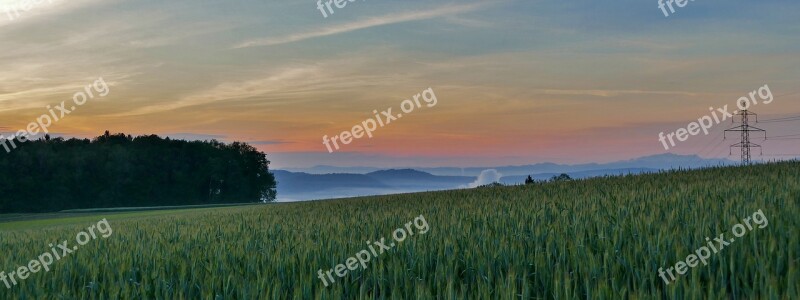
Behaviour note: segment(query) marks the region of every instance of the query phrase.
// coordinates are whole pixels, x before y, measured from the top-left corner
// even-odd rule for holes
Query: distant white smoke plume
[[[474,188],[483,185],[485,185],[500,181],[502,174],[495,169],[489,169],[487,170],[483,170],[474,182],[462,187],[469,188]]]

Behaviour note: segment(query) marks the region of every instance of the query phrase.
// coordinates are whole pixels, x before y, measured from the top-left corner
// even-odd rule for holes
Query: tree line
[[[275,201],[276,195],[276,180],[269,170],[269,162],[264,153],[245,143],[235,142],[228,144],[217,141],[192,141],[178,140],[151,135],[134,137],[123,134],[106,134],[92,139],[69,139],[45,137],[41,139],[22,143],[17,142],[18,147],[9,153],[0,152],[0,213],[51,212],[69,209],[213,204]]]

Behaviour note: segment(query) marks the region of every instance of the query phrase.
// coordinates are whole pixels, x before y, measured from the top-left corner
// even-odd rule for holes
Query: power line
[[[715,149],[724,142],[724,138],[717,143],[714,147],[710,148],[712,144],[710,143],[706,143],[704,147],[699,151],[697,153],[696,157],[690,161],[689,161],[687,166],[690,167],[695,164],[704,160],[703,155],[703,153],[706,153],[705,155],[713,154]],[[720,137],[724,134],[724,131],[719,131],[711,140],[711,141],[715,140]],[[710,149],[711,151],[707,153],[706,152]]]
[[[789,137],[800,136],[800,134],[790,134],[792,135],[788,135],[776,136],[768,137],[768,139],[775,139],[785,137]]]
[[[771,119],[759,121],[756,122],[758,123],[768,123],[770,122],[783,120],[787,119],[791,119],[800,118],[800,115],[796,116],[786,117],[781,118]],[[775,98],[780,97],[792,95],[796,94],[800,94],[800,91],[796,91],[798,92],[793,92],[775,96]],[[794,120],[787,120],[790,121],[796,121]]]
[[[800,93],[800,91],[796,91],[798,92],[793,92],[789,93],[776,96],[776,97],[780,97],[792,95]]]
[[[757,123],[772,123],[783,122],[796,121],[800,121],[800,116],[796,117],[795,117],[784,119],[776,119],[760,121]]]
[[[724,150],[724,148],[719,148],[719,146],[723,144],[724,140],[720,140],[720,142],[716,144],[712,149],[711,147],[711,151],[706,154],[707,156],[714,157],[715,153],[718,157],[719,155],[725,156],[723,151],[720,155],[719,151],[720,150]]]
[[[710,149],[705,155],[713,154],[726,138],[725,135],[728,132],[740,132],[741,136],[741,142],[730,146],[732,148],[741,148],[741,156],[743,164],[749,164],[751,159],[751,153],[750,148],[757,148],[761,149],[761,145],[755,144],[750,142],[750,132],[764,132],[764,138],[767,139],[767,135],[765,130],[749,125],[749,116],[754,116],[756,123],[770,123],[796,121],[800,121],[800,115],[794,116],[784,117],[759,121],[757,114],[744,110],[734,115],[741,116],[741,121],[742,125],[722,131],[723,139],[711,148],[708,147],[713,144],[707,144],[698,152],[697,157],[694,161],[701,160],[703,153]],[[800,134],[794,135],[777,136],[769,139],[780,140],[800,139],[800,138],[788,138],[786,137],[800,136]],[[797,94],[800,94],[800,91],[775,96],[775,98]],[[719,137],[719,132],[716,137],[712,139],[712,141]],[[763,155],[763,149],[761,154]]]
[[[770,121],[786,119],[799,118],[800,118],[800,115],[796,116],[792,116],[779,118],[771,119],[763,120],[766,121]]]
[[[704,152],[707,156],[709,153],[705,153],[707,150],[709,150],[712,144],[710,143],[706,143],[704,147],[697,153],[698,157],[700,157]],[[710,140],[712,141],[718,139],[720,136],[724,134],[724,131],[720,131]],[[724,140],[720,140],[720,142],[713,146],[715,147],[720,146],[718,145],[725,141]]]

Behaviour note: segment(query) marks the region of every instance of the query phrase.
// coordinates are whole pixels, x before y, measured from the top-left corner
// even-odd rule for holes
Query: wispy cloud
[[[59,1],[39,1],[17,0],[11,0],[7,1],[0,1],[0,29],[4,29],[4,27],[19,26],[19,23],[28,23],[38,19],[38,22],[46,22],[47,18],[44,16],[50,17],[68,13],[82,7],[102,2],[98,0],[81,0]]]
[[[123,113],[114,114],[111,116],[133,116],[150,114],[174,110],[186,107],[208,104],[221,101],[238,100],[279,91],[288,85],[305,77],[311,76],[319,70],[311,65],[307,67],[302,67],[290,68],[280,71],[276,74],[271,74],[266,77],[254,79],[242,82],[228,82],[222,83],[212,88],[201,91],[167,103],[158,103],[153,105],[145,106]]]
[[[401,14],[391,14],[357,21],[340,25],[327,27],[323,30],[318,30],[300,33],[279,37],[249,40],[233,47],[235,48],[244,48],[248,47],[278,45],[296,42],[314,38],[340,34],[378,26],[428,19],[444,16],[449,16],[472,11],[492,3],[493,2],[485,2],[483,3],[476,3],[456,5],[449,5],[425,11],[412,12]]]
[[[557,95],[586,95],[602,97],[617,97],[624,94],[630,94],[659,95],[681,95],[694,97],[705,93],[703,93],[680,91],[670,91],[648,90],[582,90],[546,89],[541,91],[546,94]]]
[[[258,141],[252,141],[248,142],[249,144],[256,145],[279,145],[283,144],[292,143],[292,142],[281,140],[262,140]]]

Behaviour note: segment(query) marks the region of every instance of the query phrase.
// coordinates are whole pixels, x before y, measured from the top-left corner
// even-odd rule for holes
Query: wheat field
[[[50,266],[51,271],[34,273],[9,289],[0,281],[0,299],[565,299],[800,299],[800,162],[786,162],[744,167],[733,167],[504,187],[496,187],[323,201],[174,211],[170,213],[119,215],[99,213],[78,219],[0,225],[0,267],[7,273],[50,250],[50,243],[74,239],[77,233],[106,217],[114,233],[107,238],[94,239]],[[371,261],[366,270],[355,270],[326,288],[317,276],[317,270],[330,268],[365,248],[365,241],[390,236],[393,230],[423,214],[431,228],[427,234],[410,237],[397,247]],[[673,265],[706,243],[705,238],[729,232],[732,225],[761,209],[769,221],[769,226],[750,232],[715,255],[668,285],[658,276],[658,268]]]

